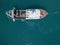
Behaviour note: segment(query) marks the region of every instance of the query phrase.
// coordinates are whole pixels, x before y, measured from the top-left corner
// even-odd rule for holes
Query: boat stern
[[[12,10],[6,11],[6,15],[11,18],[14,20],[12,21],[15,21],[14,16],[14,7]]]

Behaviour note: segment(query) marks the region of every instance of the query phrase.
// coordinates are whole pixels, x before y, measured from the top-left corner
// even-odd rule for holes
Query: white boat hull
[[[16,10],[14,7],[13,9],[8,11],[7,13],[6,11],[6,15],[12,18],[14,22],[16,20],[21,20],[22,19],[27,20],[38,19],[42,19],[43,18],[48,14],[45,10],[41,9],[32,9],[20,10]]]

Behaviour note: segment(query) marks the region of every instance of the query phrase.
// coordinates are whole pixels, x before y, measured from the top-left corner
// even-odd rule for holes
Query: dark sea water
[[[0,0],[0,45],[60,45],[60,0]],[[14,7],[16,7],[16,9],[20,9],[23,8],[21,9],[32,8],[30,9],[35,8],[42,8],[46,10],[49,14],[44,18],[40,20],[36,20],[24,21],[18,21],[14,22],[6,16],[5,12],[13,8]]]

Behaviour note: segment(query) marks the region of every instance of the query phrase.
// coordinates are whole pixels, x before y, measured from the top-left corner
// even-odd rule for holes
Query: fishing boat
[[[41,19],[45,17],[46,17],[47,13],[48,14],[45,10],[41,9],[30,9],[20,10],[16,10],[14,7],[13,9],[6,12],[6,15],[11,18],[14,22],[17,20],[32,20]]]

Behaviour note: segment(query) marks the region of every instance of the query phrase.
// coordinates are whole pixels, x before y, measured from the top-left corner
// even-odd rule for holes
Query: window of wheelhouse
[[[26,11],[24,10],[14,10],[14,18],[19,19],[25,19],[26,17]]]
[[[26,16],[26,11],[24,10],[14,10],[15,17],[16,16]]]

